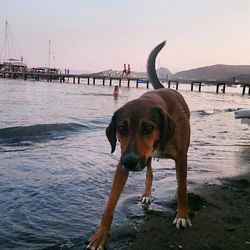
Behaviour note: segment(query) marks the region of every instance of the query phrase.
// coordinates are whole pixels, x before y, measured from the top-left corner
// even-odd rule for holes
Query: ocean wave
[[[70,95],[86,96],[90,97],[91,96],[97,96],[95,97],[102,96],[113,96],[113,93],[99,93],[93,92],[89,92],[87,93],[73,93],[75,94],[70,93]]]
[[[0,129],[0,144],[9,143],[7,144],[14,143],[18,143],[26,141],[40,141],[54,139],[63,139],[70,134],[76,133],[77,132],[81,132],[85,131],[90,132],[94,130],[100,129],[104,129],[107,123],[106,119],[97,119],[93,120],[84,121],[81,123],[65,123],[43,124],[38,124],[26,126],[17,126],[5,128]]]
[[[225,109],[215,109],[201,110],[197,110],[191,111],[191,115],[200,116],[208,116],[217,114],[222,113],[230,112],[234,112],[240,109],[241,108],[229,108]]]

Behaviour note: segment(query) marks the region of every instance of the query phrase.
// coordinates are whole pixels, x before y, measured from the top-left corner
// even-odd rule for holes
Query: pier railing
[[[107,85],[111,86],[115,82],[116,85],[122,86],[122,82],[126,82],[127,87],[130,87],[131,82],[134,82],[137,89],[140,85],[149,88],[149,82],[148,78],[133,77],[127,76],[120,76],[122,77],[114,76],[104,76],[96,74],[63,74],[47,73],[25,72],[14,72],[4,71],[0,73],[0,77],[7,78],[17,79],[42,81],[46,81],[50,82],[55,81],[62,83],[63,82],[71,82],[74,84],[78,83],[79,85],[84,79],[89,86],[90,84],[95,85],[97,80],[101,81],[103,86]],[[248,95],[250,95],[250,82],[231,82],[227,81],[197,80],[176,80],[172,79],[167,81],[168,84],[168,88],[174,87],[177,91],[179,87],[179,83],[186,84],[191,84],[191,91],[196,91],[194,87],[198,87],[198,92],[201,92],[202,86],[207,85],[212,85],[216,86],[216,93],[226,93],[226,86],[233,86],[237,85],[242,87],[242,95],[247,94],[247,88],[248,90]],[[163,81],[167,82],[163,78],[162,82]]]

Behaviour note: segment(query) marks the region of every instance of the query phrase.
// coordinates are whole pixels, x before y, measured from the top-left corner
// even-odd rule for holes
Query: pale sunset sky
[[[147,57],[152,48],[163,40],[167,40],[167,44],[160,54],[156,66],[167,67],[172,73],[193,68],[216,64],[250,65],[250,0],[132,0],[90,0],[1,0],[0,9],[0,50],[4,39],[5,19],[9,24],[23,56],[29,67],[40,66],[48,66],[48,56],[49,40],[51,40],[51,64],[62,69],[67,68],[79,70],[99,71],[109,69],[122,70],[124,63],[130,63],[134,71],[145,71]]]

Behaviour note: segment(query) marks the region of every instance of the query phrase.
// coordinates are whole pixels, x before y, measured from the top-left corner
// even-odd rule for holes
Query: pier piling
[[[222,82],[224,83],[219,82],[217,83],[216,92],[218,95],[220,86],[223,86],[222,91],[224,93],[225,93],[226,83]]]
[[[193,86],[198,84],[198,91],[201,92],[202,81],[192,81],[191,84],[191,90],[192,92],[194,88],[195,87]]]
[[[243,95],[245,95],[246,89],[248,86],[248,95],[250,95],[250,83],[246,84],[248,83],[243,84],[242,96]]]
[[[175,84],[175,86],[176,90],[178,90],[178,86],[179,82],[176,80],[169,80],[168,83],[168,88],[171,88],[171,83]]]

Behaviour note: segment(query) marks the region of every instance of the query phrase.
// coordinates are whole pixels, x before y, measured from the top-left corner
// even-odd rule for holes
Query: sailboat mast
[[[3,60],[6,61],[7,59],[7,55],[9,51],[8,44],[8,23],[6,19],[5,24],[5,31],[4,42],[3,49],[4,55]]]
[[[48,58],[48,68],[50,68],[50,64],[51,50],[51,40],[49,40],[49,45]]]

